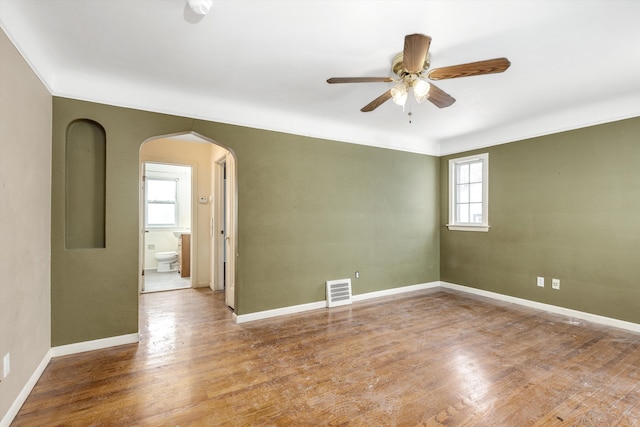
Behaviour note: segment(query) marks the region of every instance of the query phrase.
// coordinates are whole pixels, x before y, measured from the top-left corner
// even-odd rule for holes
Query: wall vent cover
[[[352,298],[351,279],[339,279],[339,280],[326,281],[326,289],[327,297],[326,295],[327,307],[333,307],[351,304],[352,302]]]

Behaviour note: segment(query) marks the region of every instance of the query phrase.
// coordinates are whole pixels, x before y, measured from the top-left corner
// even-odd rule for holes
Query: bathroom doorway
[[[144,223],[142,261],[143,267],[141,292],[155,292],[188,288],[192,286],[191,275],[191,235],[192,213],[192,167],[188,165],[181,165],[151,162],[143,162],[142,188],[144,196],[142,206]]]

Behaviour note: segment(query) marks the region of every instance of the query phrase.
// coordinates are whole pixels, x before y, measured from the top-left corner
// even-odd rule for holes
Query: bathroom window
[[[177,180],[173,179],[155,179],[147,178],[145,187],[146,197],[146,227],[176,227],[178,220],[177,187]]]

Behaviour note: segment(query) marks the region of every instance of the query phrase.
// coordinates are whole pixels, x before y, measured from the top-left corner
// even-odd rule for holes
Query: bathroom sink
[[[173,231],[173,233],[176,238],[180,238],[181,235],[186,234],[190,234],[190,229],[185,229],[187,230],[179,230]]]

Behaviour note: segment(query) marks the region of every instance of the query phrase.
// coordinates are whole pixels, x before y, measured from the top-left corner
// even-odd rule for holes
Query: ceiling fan
[[[427,82],[425,78],[432,80],[439,80],[504,72],[510,65],[510,61],[505,58],[499,58],[433,69],[429,71],[430,59],[428,51],[431,43],[431,37],[421,34],[405,35],[404,50],[392,60],[392,69],[397,78],[387,77],[334,77],[327,80],[329,84],[342,83],[388,82],[397,82],[395,86],[362,108],[361,112],[371,112],[391,98],[395,104],[404,106],[407,100],[409,89],[413,90],[417,102],[422,104],[426,99],[441,109],[454,104],[455,99],[432,83]]]

